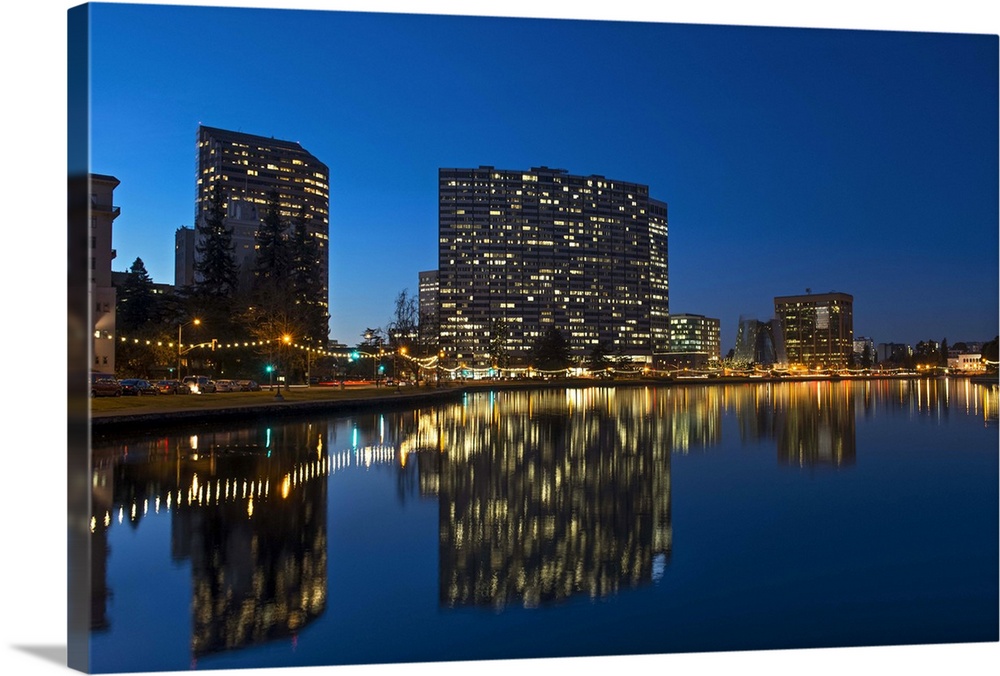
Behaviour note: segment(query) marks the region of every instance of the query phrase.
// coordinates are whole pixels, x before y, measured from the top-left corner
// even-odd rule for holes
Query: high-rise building
[[[774,297],[775,314],[781,323],[786,354],[790,364],[813,368],[842,367],[848,364],[853,353],[853,297],[847,293],[829,292],[829,293]]]
[[[718,364],[720,356],[720,320],[696,314],[675,314],[670,316],[670,352],[666,360],[670,365],[697,368]]]
[[[225,227],[232,228],[236,262],[240,266],[240,288],[250,288],[255,262],[255,234],[265,214],[270,192],[277,190],[282,220],[290,224],[301,218],[306,219],[308,235],[315,238],[320,254],[317,264],[321,268],[322,292],[315,302],[328,309],[329,287],[329,172],[327,166],[303,148],[299,143],[208,127],[200,125],[197,136],[197,165],[195,215],[196,227],[204,224],[212,188],[217,185],[222,191],[226,207]],[[201,241],[200,235],[195,235],[196,244]]]
[[[597,176],[576,176],[559,169],[502,170],[483,165],[477,169],[439,169],[439,339],[447,362],[488,368],[499,345],[513,367],[526,358],[537,339],[552,327],[560,330],[575,356],[584,357],[600,344],[640,362],[650,362],[668,352],[669,332],[667,240],[667,203],[650,198],[648,186]]]
[[[419,272],[418,308],[419,316],[419,331],[423,341],[432,341],[438,334],[438,301],[439,283],[437,270]]]
[[[115,366],[116,291],[112,283],[112,261],[116,256],[116,252],[112,247],[112,223],[120,215],[120,207],[114,205],[113,191],[121,183],[116,177],[90,173],[90,231],[89,235],[90,253],[90,288],[93,346],[92,370],[114,374]]]
[[[175,233],[175,274],[174,283],[177,288],[194,284],[194,262],[195,258],[196,232],[194,228],[182,226]]]

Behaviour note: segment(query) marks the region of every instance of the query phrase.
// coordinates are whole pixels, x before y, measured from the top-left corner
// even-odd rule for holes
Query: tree
[[[284,289],[289,275],[291,258],[286,235],[286,223],[281,219],[279,193],[272,189],[269,194],[265,214],[255,234],[255,243],[257,250],[254,269],[254,289],[260,293],[275,294]]]
[[[155,326],[140,327],[117,343],[115,351],[116,373],[119,378],[136,377],[149,379],[154,377],[158,366],[161,373],[166,373],[173,361],[176,354],[175,350],[163,336],[159,335]]]
[[[946,338],[941,341],[938,364],[946,367],[948,362],[948,353],[949,351],[947,339]]]
[[[603,340],[594,346],[588,356],[588,365],[592,374],[604,374],[612,364],[611,353],[611,347],[608,341]]]
[[[509,337],[509,328],[507,322],[502,319],[494,319],[491,323],[490,333],[489,350],[490,358],[494,368],[501,369],[508,369],[510,365],[510,356],[507,344]]]
[[[412,355],[419,337],[418,328],[418,321],[419,317],[417,297],[409,294],[406,288],[397,295],[394,305],[394,313],[388,324],[387,334],[389,346],[394,356],[393,362],[395,371],[399,364],[407,365],[407,361],[399,362],[399,354],[404,351]],[[394,372],[395,377],[400,375]],[[419,367],[413,370],[419,371]]]
[[[916,365],[930,366],[929,365],[938,365],[940,358],[938,348],[936,342],[932,340],[920,341],[916,345],[913,357],[913,363]]]
[[[998,350],[998,344],[1000,344],[1000,336],[998,336],[983,345],[981,353],[981,357],[986,360],[992,362],[997,362],[1000,354],[1000,350]],[[995,369],[997,364],[988,365],[988,368]]]
[[[130,334],[142,327],[146,327],[157,315],[156,299],[153,290],[153,283],[147,271],[141,258],[136,258],[118,291],[117,306],[117,321],[121,330]]]
[[[223,193],[216,184],[211,191],[204,221],[196,227],[201,240],[196,247],[197,258],[194,268],[197,275],[195,286],[197,294],[211,298],[231,298],[237,289],[239,268],[234,256],[234,247],[232,239],[232,229],[225,226],[225,205]]]
[[[532,353],[532,363],[534,367],[542,371],[558,371],[567,369],[571,363],[570,346],[562,332],[554,326],[549,326],[546,330],[535,342]]]
[[[862,356],[862,366],[865,368],[869,368],[873,366],[875,361],[875,357],[871,342],[866,342],[864,348]]]
[[[308,221],[303,210],[295,221],[292,232],[289,250],[292,299],[297,308],[306,341],[325,346],[329,333],[329,315],[321,297],[323,293],[323,285],[321,277],[322,263],[321,259],[322,251],[316,238],[308,232]]]
[[[378,386],[381,363],[381,357],[382,347],[385,343],[385,332],[380,328],[368,328],[361,334],[364,340],[358,347],[364,350],[359,350],[371,356],[373,363],[373,371],[376,387]]]
[[[632,358],[625,351],[623,346],[619,345],[615,351],[614,358],[614,362],[616,369],[626,369],[632,365]]]

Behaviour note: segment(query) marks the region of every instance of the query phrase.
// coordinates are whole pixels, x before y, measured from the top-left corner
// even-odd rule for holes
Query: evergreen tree
[[[489,352],[491,360],[494,366],[499,369],[508,369],[510,364],[510,357],[507,342],[509,338],[509,329],[506,321],[502,319],[498,319],[492,321],[490,332]]]
[[[948,353],[949,349],[947,340],[946,338],[941,341],[939,360],[939,364],[946,367],[948,362]]]
[[[141,258],[136,258],[118,291],[117,306],[117,320],[122,331],[130,333],[149,324],[156,316],[157,312],[155,296],[153,292],[153,282],[147,271]]]
[[[255,236],[257,251],[254,272],[254,285],[256,290],[273,293],[287,289],[286,301],[291,300],[291,289],[285,286],[289,282],[290,262],[290,254],[286,234],[286,223],[281,219],[279,195],[275,189],[269,193],[265,214]]]
[[[292,300],[298,310],[306,339],[325,346],[329,331],[329,316],[325,305],[322,301],[323,286],[321,277],[322,263],[321,259],[322,251],[318,241],[308,232],[306,215],[302,212],[295,221],[290,242],[290,268]]]
[[[998,343],[1000,343],[1000,336],[998,336],[983,345],[981,353],[982,358],[992,362],[997,362],[1000,354],[1000,350],[998,350]],[[997,365],[991,365],[990,368],[995,370]]]
[[[610,344],[605,340],[595,345],[588,356],[588,365],[592,374],[605,374],[612,362]]]
[[[225,198],[218,186],[213,186],[207,207],[204,222],[197,226],[197,232],[201,237],[196,249],[198,257],[195,263],[195,271],[198,275],[194,289],[198,295],[214,298],[229,298],[236,291],[238,283],[238,266],[235,260],[232,236],[232,229],[225,226]]]
[[[541,371],[557,371],[567,369],[571,363],[571,357],[569,344],[562,332],[554,326],[550,326],[538,339],[535,343],[532,356],[532,364]]]
[[[865,368],[869,368],[874,365],[875,357],[871,343],[866,342],[864,348],[862,359],[862,366]]]

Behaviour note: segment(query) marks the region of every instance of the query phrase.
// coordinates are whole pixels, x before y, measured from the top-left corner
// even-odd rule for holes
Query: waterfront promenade
[[[677,387],[742,384],[758,384],[764,382],[807,382],[901,379],[918,378],[914,374],[834,378],[820,376],[809,378],[732,377],[663,379],[659,378],[611,379],[568,378],[451,382],[438,386],[433,382],[418,386],[350,386],[343,388],[336,386],[296,386],[286,389],[267,389],[257,392],[218,393],[199,395],[162,395],[135,397],[111,397],[90,399],[90,417],[95,431],[124,427],[157,427],[175,422],[196,422],[317,412],[346,412],[369,409],[374,406],[409,406],[435,403],[459,398],[466,393],[485,390],[511,390],[549,388],[612,387]],[[994,374],[991,381],[995,386],[998,377]]]

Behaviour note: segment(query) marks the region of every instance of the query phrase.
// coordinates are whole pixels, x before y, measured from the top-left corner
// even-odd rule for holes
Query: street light
[[[287,392],[289,389],[289,383],[287,366],[288,356],[288,351],[286,347],[284,351],[284,357],[282,363],[284,367],[285,388]],[[292,339],[289,334],[283,334],[282,341],[285,346],[290,345]],[[280,389],[280,383],[279,386]]]
[[[178,329],[177,374],[178,381],[182,379],[181,372],[182,340],[182,330],[184,326],[191,325],[200,325],[201,321],[196,318],[189,322],[179,324]]]

